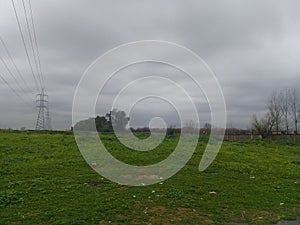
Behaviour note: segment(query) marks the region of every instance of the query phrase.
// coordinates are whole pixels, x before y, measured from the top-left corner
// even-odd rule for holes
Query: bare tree
[[[273,127],[274,127],[275,123],[274,119],[272,117],[268,111],[262,118],[258,119],[256,115],[253,116],[252,126],[255,131],[263,138],[267,138],[267,137],[271,136]]]
[[[291,92],[290,106],[292,117],[294,124],[294,130],[296,135],[298,132],[298,116],[300,116],[296,114],[298,114],[299,106],[299,97],[296,89],[294,88]]]
[[[285,128],[286,135],[287,134],[289,133],[290,115],[290,107],[291,97],[291,93],[290,89],[286,88],[281,93],[282,96],[281,107],[283,115],[283,120]]]
[[[300,121],[300,107],[298,110],[297,117],[297,121]]]
[[[281,93],[277,92],[279,91],[274,91],[271,95],[269,101],[268,109],[269,111],[269,115],[274,123],[274,127],[276,131],[277,134],[279,134],[280,128],[281,122],[282,124],[283,111],[281,105],[282,98]]]

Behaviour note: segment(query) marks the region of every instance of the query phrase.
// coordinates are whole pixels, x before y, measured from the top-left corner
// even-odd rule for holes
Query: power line
[[[36,52],[34,47],[32,35],[29,23],[28,18],[27,12],[24,0],[22,0],[22,2],[25,18],[26,23],[27,27],[28,34],[31,48],[33,55],[34,62],[36,67],[37,74],[41,88],[43,88],[43,85],[41,79],[41,75],[40,75],[37,57]]]
[[[26,46],[25,40],[21,27],[17,11],[15,5],[14,0],[12,0],[12,3],[15,15],[19,30],[23,44],[26,54],[27,58],[31,71],[32,74],[34,79],[35,85],[37,89],[38,93],[39,92],[39,88],[35,74],[33,68],[29,55],[28,50]]]
[[[9,56],[11,62],[18,74],[22,81],[25,85],[27,89],[31,92],[34,92],[29,86],[28,84],[23,77],[15,62],[13,59],[13,58],[8,49],[2,37],[0,35],[0,41],[2,42],[2,46],[3,45],[7,55]]]
[[[16,96],[24,102],[27,106],[32,107],[32,105],[27,102],[14,88],[10,85],[4,77],[0,74],[0,77],[5,84],[11,89]]]
[[[45,94],[45,88],[42,69],[37,39],[36,30],[35,28],[33,14],[31,2],[32,1],[28,0],[29,7],[29,11],[31,22],[31,26],[29,25],[29,21],[25,2],[26,1],[22,0],[23,7],[27,28],[30,44],[36,69],[37,74],[36,75],[33,68],[33,64],[30,57],[25,40],[16,8],[14,0],[11,0],[13,7],[18,26],[27,58],[34,80],[36,86],[39,93],[37,96],[37,106],[39,110],[36,125],[36,130],[40,130],[51,129],[51,120],[49,111],[48,100],[48,95]],[[38,78],[41,90],[40,90],[38,85],[37,78]]]
[[[25,95],[27,94],[25,90],[21,86],[16,78],[10,69],[7,65],[3,58],[0,56],[0,62],[1,60],[9,74],[12,76],[17,85],[20,89]]]
[[[28,0],[29,4],[29,9],[33,32],[33,37],[35,44],[38,62],[39,67],[40,77],[42,81],[42,85],[43,84],[41,93],[37,95],[37,106],[39,110],[36,125],[36,130],[52,130],[50,112],[49,108],[48,95],[44,94],[46,93],[44,81],[42,68],[40,58],[39,48],[38,45],[36,31],[34,22],[33,13],[31,2],[31,0]],[[24,0],[22,0],[23,2],[23,6],[24,4]]]
[[[43,86],[44,84],[44,88],[45,90],[45,85],[43,76],[43,72],[41,64],[39,49],[38,45],[36,32],[34,20],[33,16],[33,12],[32,7],[31,0],[29,0],[29,7],[31,20],[33,31],[34,36],[34,40],[36,48],[37,55],[39,67],[40,72],[42,80]]]

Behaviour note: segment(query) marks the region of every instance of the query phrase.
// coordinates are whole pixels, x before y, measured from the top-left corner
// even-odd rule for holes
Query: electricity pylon
[[[51,125],[51,121],[49,109],[48,100],[48,95],[46,94],[45,93],[43,88],[41,94],[37,94],[37,98],[36,102],[38,110],[38,115],[36,123],[36,130],[50,130],[52,129]]]

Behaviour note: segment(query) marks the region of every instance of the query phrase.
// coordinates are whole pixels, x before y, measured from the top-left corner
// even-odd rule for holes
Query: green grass
[[[247,222],[255,224],[270,224],[281,219],[295,219],[300,213],[300,142],[252,140],[254,141],[225,141],[222,148],[214,163],[204,172],[198,172],[198,167],[206,142],[205,137],[200,139],[198,147],[194,155],[187,165],[176,175],[160,184],[142,187],[133,187],[121,186],[103,178],[92,170],[83,159],[76,145],[73,135],[62,133],[8,132],[0,132],[0,224],[225,224],[233,222]],[[160,147],[152,152],[137,152],[126,150],[112,134],[100,136],[112,154],[123,161],[138,165],[149,164],[160,161],[169,155],[176,144],[178,137],[168,137]],[[209,191],[216,191],[218,195],[210,195]]]

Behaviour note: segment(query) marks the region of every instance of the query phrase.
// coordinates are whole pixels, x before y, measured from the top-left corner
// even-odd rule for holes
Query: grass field
[[[206,141],[205,137],[201,138],[195,154],[189,162],[181,171],[171,178],[159,184],[142,187],[133,187],[121,186],[103,178],[92,170],[83,159],[76,145],[73,135],[69,133],[42,133],[26,132],[0,132],[0,224],[229,224],[233,222],[246,222],[256,224],[270,224],[282,219],[295,219],[300,213],[300,142],[274,141],[226,141],[213,164],[204,172],[198,172],[198,165],[205,147]],[[132,164],[150,164],[161,160],[168,156],[176,144],[177,137],[172,136],[167,138],[162,145],[152,152],[134,152],[124,148],[112,134],[101,136],[110,152],[119,159]],[[216,191],[216,195],[209,194],[210,191]]]

